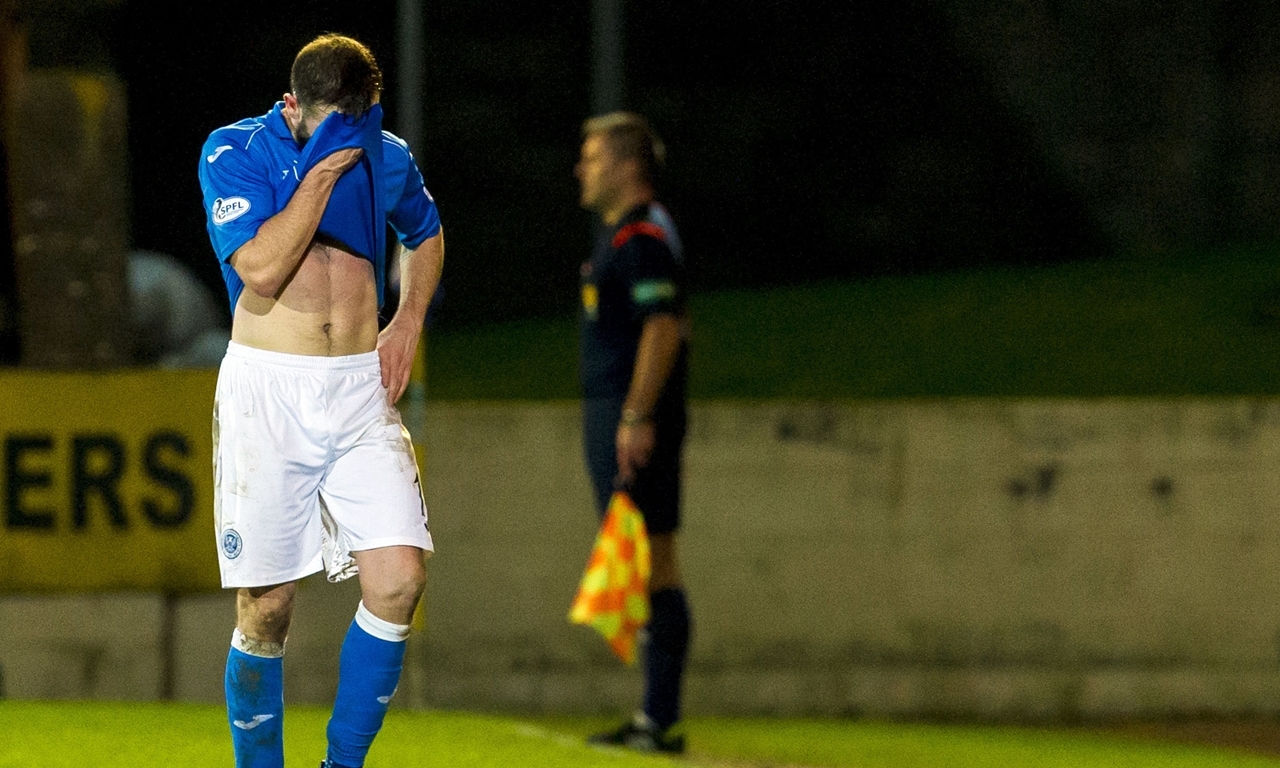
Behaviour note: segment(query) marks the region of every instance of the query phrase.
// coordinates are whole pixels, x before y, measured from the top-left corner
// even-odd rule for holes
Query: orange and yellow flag
[[[643,516],[625,491],[616,491],[612,497],[592,550],[569,616],[571,622],[593,627],[603,635],[616,655],[629,665],[636,659],[637,634],[649,621],[650,611],[648,587],[651,569],[650,548]]]

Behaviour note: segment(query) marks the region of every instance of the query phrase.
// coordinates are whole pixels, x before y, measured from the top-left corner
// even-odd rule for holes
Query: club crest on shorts
[[[240,534],[233,529],[226,529],[222,535],[222,548],[225,555],[228,559],[234,559],[241,553],[243,546],[242,540]]]

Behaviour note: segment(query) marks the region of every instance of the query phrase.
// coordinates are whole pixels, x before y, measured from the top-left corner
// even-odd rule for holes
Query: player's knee
[[[425,590],[425,572],[422,568],[414,569],[401,569],[392,574],[387,574],[374,585],[372,596],[377,603],[394,606],[404,610],[412,610]]]
[[[411,606],[415,605],[422,595],[425,589],[425,572],[420,568],[404,575],[397,590],[397,597],[404,602]]]
[[[291,604],[272,603],[254,605],[252,609],[238,611],[237,626],[246,637],[256,642],[283,643],[287,636],[291,619]]]

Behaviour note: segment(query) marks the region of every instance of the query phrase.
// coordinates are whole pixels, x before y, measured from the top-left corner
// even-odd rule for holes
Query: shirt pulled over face
[[[380,104],[358,117],[331,112],[300,148],[282,115],[283,103],[278,101],[271,112],[217,129],[205,140],[200,161],[199,178],[204,198],[210,241],[221,263],[233,314],[244,284],[229,262],[236,250],[254,237],[263,223],[285,208],[307,171],[327,155],[344,148],[360,147],[363,157],[337,181],[317,232],[345,245],[352,252],[369,259],[375,266],[379,305],[384,302],[388,223],[403,246],[412,250],[440,231],[439,214],[406,143],[381,128],[383,114]]]

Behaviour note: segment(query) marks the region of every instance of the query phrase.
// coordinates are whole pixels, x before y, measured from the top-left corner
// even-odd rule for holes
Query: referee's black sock
[[[677,587],[659,590],[651,594],[651,617],[647,628],[648,636],[645,653],[645,685],[643,712],[663,731],[680,720],[681,684],[686,662],[691,626],[691,618],[684,590]]]

